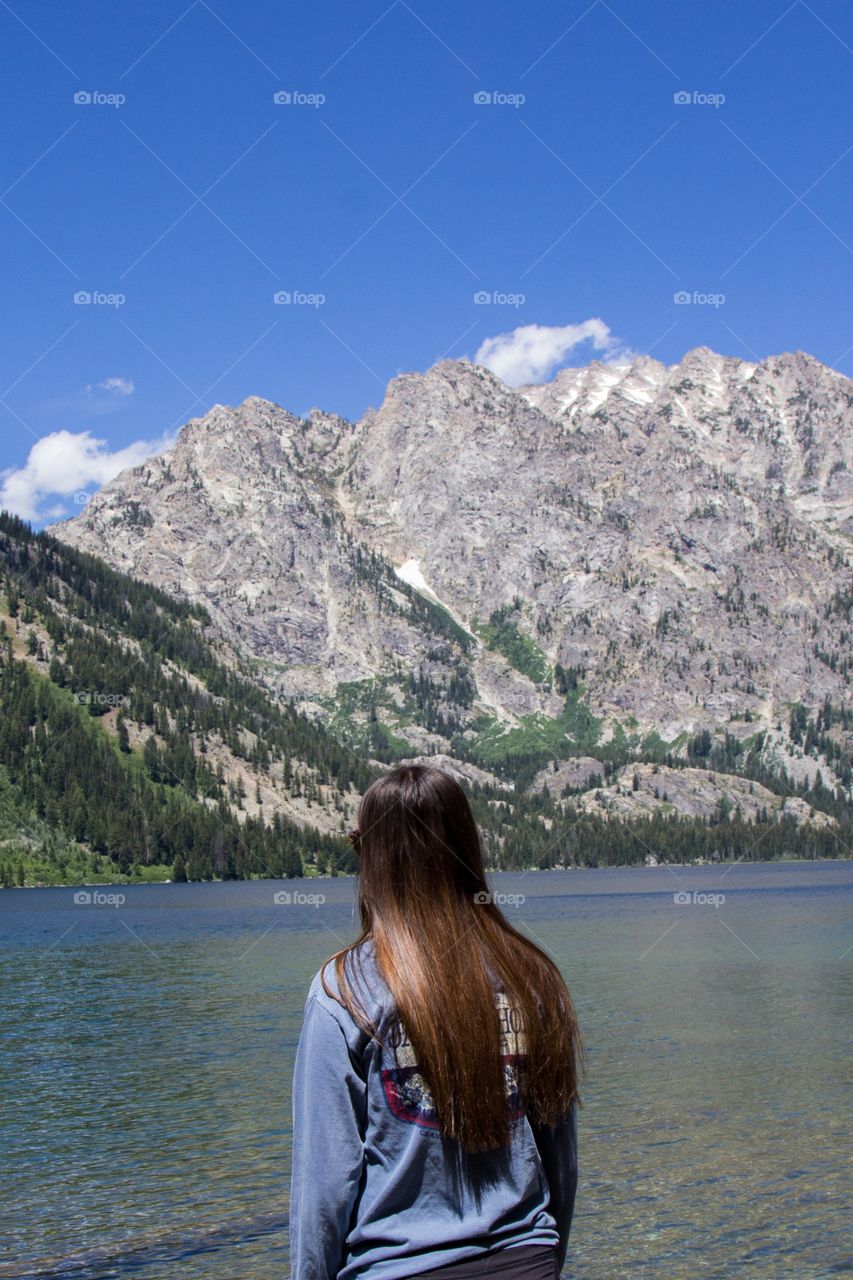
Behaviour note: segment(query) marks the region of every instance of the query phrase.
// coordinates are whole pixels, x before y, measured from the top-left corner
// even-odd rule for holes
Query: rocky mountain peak
[[[561,721],[566,691],[558,670],[580,672],[586,707],[602,737],[656,732],[669,741],[705,728],[744,737],[786,722],[792,702],[812,706],[849,696],[850,546],[853,536],[853,383],[801,351],[749,362],[698,346],[670,367],[649,356],[563,369],[548,384],[511,388],[472,361],[449,361],[392,379],[383,401],[354,424],[317,408],[307,421],[258,396],[232,408],[219,405],[184,426],[173,451],[122,474],[96,494],[81,515],[51,529],[57,536],[145,579],[204,602],[219,626],[279,693],[302,698],[313,714],[359,720],[364,698],[414,753],[463,748],[481,762],[518,742],[582,743],[578,720]]]

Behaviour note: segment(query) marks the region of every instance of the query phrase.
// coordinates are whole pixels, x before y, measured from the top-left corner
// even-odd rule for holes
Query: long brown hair
[[[520,1101],[531,1122],[552,1125],[578,1101],[583,1051],[574,1005],[558,968],[542,950],[510,925],[490,894],[483,867],[479,834],[465,792],[452,776],[435,766],[402,765],[373,782],[362,798],[353,840],[361,861],[357,886],[362,931],[356,941],[333,956],[341,1002],[365,1031],[378,1038],[347,975],[347,959],[364,941],[373,940],[378,968],[388,986],[433,1099],[439,1130],[470,1153],[507,1146],[510,1134],[494,977],[521,1018],[525,1049],[519,1085]]]

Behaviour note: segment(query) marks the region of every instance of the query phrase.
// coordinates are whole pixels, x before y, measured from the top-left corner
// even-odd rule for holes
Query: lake
[[[355,935],[352,880],[89,887],[90,901],[76,901],[74,888],[0,892],[0,966],[3,1006],[0,1070],[0,1276],[209,1280],[279,1280],[288,1273],[287,1206],[290,1153],[290,1080],[307,986],[324,958]],[[847,1228],[849,1134],[853,861],[698,867],[627,868],[493,875],[508,918],[556,957],[574,995],[588,1051],[588,1073],[579,1123],[581,1174],[565,1276],[585,1280],[630,1276],[686,1280],[699,1276],[815,1280],[853,1271]]]

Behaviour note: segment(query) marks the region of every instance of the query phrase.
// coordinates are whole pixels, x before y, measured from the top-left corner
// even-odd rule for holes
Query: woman
[[[432,1280],[501,1276],[509,1280],[554,1280],[565,1261],[577,1181],[576,1111],[582,1051],[573,1003],[557,968],[539,948],[510,926],[491,899],[482,864],[479,836],[465,793],[452,776],[433,766],[399,766],[373,783],[363,797],[352,839],[360,859],[358,890],[362,930],[356,942],[333,955],[311,982],[293,1076],[292,1280],[395,1280],[427,1273]]]

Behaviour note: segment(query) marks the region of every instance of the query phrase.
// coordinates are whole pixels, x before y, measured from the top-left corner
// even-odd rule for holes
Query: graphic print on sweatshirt
[[[382,1060],[388,1064],[382,1067],[381,1074],[386,1101],[392,1113],[404,1122],[438,1130],[435,1107],[431,1092],[416,1060],[414,1049],[402,1024],[397,1021],[389,1030]],[[521,1113],[518,1073],[526,1051],[525,1039],[521,1026],[521,1011],[510,1004],[504,992],[497,992],[496,996],[501,1032],[501,1056],[504,1074],[504,1087],[510,1121],[517,1119]]]

